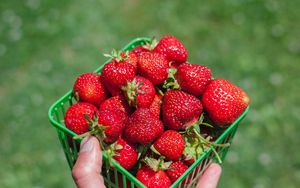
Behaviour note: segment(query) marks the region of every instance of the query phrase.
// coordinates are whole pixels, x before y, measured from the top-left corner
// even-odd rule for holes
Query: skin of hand
[[[80,151],[76,162],[73,168],[72,173],[73,179],[78,188],[105,188],[103,177],[101,176],[102,158],[102,154],[98,140],[94,137],[90,136],[83,139],[80,146]],[[216,188],[222,171],[220,165],[212,163],[206,170],[199,180],[197,184],[197,188]]]

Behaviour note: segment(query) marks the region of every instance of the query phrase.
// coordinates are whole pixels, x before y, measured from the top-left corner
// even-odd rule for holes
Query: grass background
[[[125,1],[67,0],[63,1],[43,0],[2,0],[0,4],[0,136],[0,187],[74,187],[68,167],[54,129],[50,125],[47,116],[48,107],[59,97],[70,89],[77,75],[93,70],[106,60],[101,54],[109,52],[113,48],[120,48],[134,38],[140,36],[153,36],[160,37],[167,34],[175,35],[183,41],[189,51],[189,62],[207,65],[213,70],[214,77],[224,77],[244,88],[251,98],[251,110],[239,129],[224,165],[219,187],[251,187],[255,188],[274,187],[300,187],[300,130],[299,126],[300,114],[299,80],[300,64],[300,28],[299,1],[260,0],[196,1],[189,0],[157,1],[152,0],[146,1],[131,0]]]

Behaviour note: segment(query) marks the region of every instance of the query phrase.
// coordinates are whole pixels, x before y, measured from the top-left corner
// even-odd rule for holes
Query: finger
[[[197,188],[216,188],[222,171],[221,166],[215,163],[212,163],[206,170],[202,176],[200,178],[197,185]]]
[[[100,173],[101,173],[102,161],[102,154],[98,140],[94,137],[87,137],[81,141],[80,150],[78,158],[73,168],[72,173],[73,178],[78,188],[95,188],[93,187],[101,188],[105,188],[103,178]]]

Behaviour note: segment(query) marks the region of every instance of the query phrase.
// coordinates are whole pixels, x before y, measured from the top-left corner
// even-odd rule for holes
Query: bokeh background
[[[198,1],[194,0],[146,1],[130,0],[126,1],[68,0],[61,1],[49,0],[1,0],[0,5],[0,158],[0,187],[74,187],[68,166],[55,131],[48,121],[47,112],[50,105],[72,87],[77,75],[96,69],[105,59],[102,54],[110,52],[112,48],[120,48],[137,36],[160,37],[167,34],[174,35],[183,41],[189,51],[189,62],[207,65],[213,70],[214,77],[223,77],[244,88],[251,98],[251,110],[240,126],[231,149],[223,165],[224,170],[219,186],[235,188],[246,187],[260,188],[271,187],[300,187],[300,130],[299,126],[300,114],[300,81],[299,77],[300,67],[300,27],[299,1],[259,0]]]

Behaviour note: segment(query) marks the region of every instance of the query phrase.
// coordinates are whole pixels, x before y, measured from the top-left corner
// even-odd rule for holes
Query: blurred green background
[[[67,0],[63,1],[45,0],[1,0],[0,7],[0,135],[0,187],[73,187],[72,178],[55,131],[48,121],[47,112],[50,105],[72,87],[77,75],[94,70],[106,59],[102,56],[113,48],[120,48],[134,38],[140,36],[153,36],[160,37],[167,34],[175,35],[183,41],[189,51],[189,61],[209,66],[213,71],[215,77],[225,77],[243,88],[251,98],[251,110],[239,129],[227,158],[223,166],[223,172],[219,187],[230,187],[234,188],[247,187],[259,188],[270,187],[300,187],[300,129],[298,123],[300,119],[300,81],[299,77],[300,67],[300,17],[299,13],[300,1],[258,0],[199,1],[195,0],[149,1],[130,0],[126,1]]]

